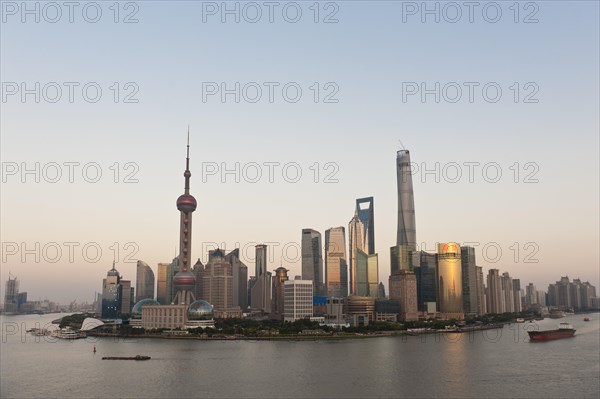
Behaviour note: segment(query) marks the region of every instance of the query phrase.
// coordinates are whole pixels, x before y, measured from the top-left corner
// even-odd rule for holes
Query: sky
[[[72,9],[60,3],[3,2],[0,40],[2,189],[0,196],[2,254],[0,280],[16,275],[30,300],[47,298],[59,302],[92,301],[113,261],[124,277],[135,281],[135,263],[139,258],[154,267],[175,257],[179,238],[179,215],[174,202],[183,193],[186,135],[190,129],[191,192],[199,203],[193,218],[192,258],[207,261],[208,249],[240,247],[251,276],[254,270],[254,244],[269,244],[269,271],[284,265],[292,276],[300,274],[301,228],[347,227],[354,213],[355,198],[374,196],[376,250],[379,254],[379,278],[388,286],[390,246],[395,245],[397,224],[396,151],[404,147],[412,153],[418,247],[434,252],[438,241],[475,245],[478,265],[507,271],[524,285],[532,281],[540,290],[565,275],[599,285],[599,4],[594,1],[479,2],[467,7],[463,2],[340,1],[330,2],[210,2],[188,1],[76,2]]]

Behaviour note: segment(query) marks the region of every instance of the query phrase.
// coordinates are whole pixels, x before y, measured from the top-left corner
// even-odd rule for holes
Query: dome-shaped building
[[[212,320],[214,315],[214,308],[211,304],[206,301],[202,300],[197,300],[193,302],[188,306],[188,320]]]
[[[141,319],[142,315],[142,306],[154,306],[159,305],[161,304],[157,301],[153,299],[146,298],[139,301],[133,306],[131,313],[131,318],[136,319]]]

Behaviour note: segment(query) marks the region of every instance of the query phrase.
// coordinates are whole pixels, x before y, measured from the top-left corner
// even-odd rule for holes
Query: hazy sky
[[[471,8],[459,3],[427,2],[428,10],[439,9],[439,17],[423,12],[422,2],[363,1],[227,3],[233,14],[222,13],[222,2],[178,2],[142,1],[126,3],[80,3],[72,9],[30,2],[31,15],[21,9],[22,2],[2,2],[1,49],[1,131],[2,187],[1,194],[2,288],[10,270],[33,299],[92,301],[115,256],[119,272],[135,281],[135,260],[142,259],[153,267],[174,257],[178,243],[179,214],[174,203],[183,190],[187,125],[191,132],[191,191],[199,203],[194,215],[192,258],[205,259],[213,242],[230,250],[239,244],[252,276],[255,243],[269,243],[269,271],[282,265],[299,275],[301,228],[310,227],[320,231],[349,223],[356,198],[374,195],[376,251],[380,254],[379,277],[387,285],[390,246],[395,244],[397,216],[395,160],[400,138],[416,164],[414,180],[417,238],[422,248],[434,252],[438,241],[477,242],[476,256],[485,273],[493,266],[541,289],[565,275],[599,284],[599,5],[594,1],[483,2]]]

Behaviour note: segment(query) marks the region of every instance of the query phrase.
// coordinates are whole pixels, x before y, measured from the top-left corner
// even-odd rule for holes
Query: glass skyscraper
[[[155,276],[153,271],[150,266],[146,263],[138,259],[136,271],[136,285],[135,289],[136,297],[135,303],[143,299],[154,299]]]
[[[360,295],[358,285],[367,283],[366,279],[360,280],[358,270],[357,252],[361,251],[368,255],[375,255],[374,236],[374,205],[373,197],[357,198],[354,216],[349,223],[349,252],[348,256],[349,276],[349,290],[351,295]],[[378,276],[374,278],[378,281]]]
[[[327,296],[332,297],[346,297],[348,294],[348,271],[345,248],[345,228],[340,226],[340,227],[331,228],[325,231],[325,281],[327,292]]]
[[[396,164],[398,193],[398,210],[397,245],[407,245],[409,250],[416,251],[416,228],[415,215],[414,198],[412,178],[412,169],[410,159],[410,154],[408,150],[399,150],[397,154]]]
[[[313,292],[318,296],[324,294],[323,275],[323,260],[321,234],[318,231],[308,228],[302,229],[301,253],[302,255],[301,263],[302,271],[302,280],[313,280]]]

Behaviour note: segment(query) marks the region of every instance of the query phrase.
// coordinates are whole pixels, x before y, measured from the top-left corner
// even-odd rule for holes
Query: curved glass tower
[[[410,154],[408,150],[398,150],[396,162],[398,190],[398,216],[397,239],[397,245],[405,245],[412,251],[416,250],[416,229],[415,214],[414,199],[410,158]]]

